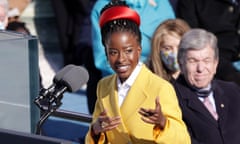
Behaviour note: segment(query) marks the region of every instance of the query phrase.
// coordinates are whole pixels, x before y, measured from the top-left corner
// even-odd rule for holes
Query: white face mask
[[[5,24],[2,22],[0,22],[0,30],[4,30],[5,28]]]

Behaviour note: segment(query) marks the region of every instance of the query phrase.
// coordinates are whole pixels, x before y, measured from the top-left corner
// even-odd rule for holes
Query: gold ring
[[[104,122],[101,123],[101,128],[103,128],[103,129],[108,126],[108,123]]]

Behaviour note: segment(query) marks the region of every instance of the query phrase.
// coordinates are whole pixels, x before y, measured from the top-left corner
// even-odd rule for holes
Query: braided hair
[[[113,19],[109,21],[108,21],[102,25],[101,30],[102,43],[105,47],[105,45],[107,41],[113,33],[118,32],[128,32],[136,36],[137,40],[140,46],[141,44],[141,33],[138,24],[133,20],[131,20],[127,18],[119,18],[117,19]],[[128,7],[128,6],[125,1],[119,0],[113,0],[104,7],[101,11],[101,16],[107,9],[112,8],[117,6],[121,6]]]

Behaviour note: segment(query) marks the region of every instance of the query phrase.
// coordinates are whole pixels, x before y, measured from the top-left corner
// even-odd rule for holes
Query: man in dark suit
[[[219,43],[218,42],[219,52],[219,64],[217,70],[216,77],[223,80],[229,81],[233,81],[240,85],[240,75],[239,68],[235,68],[233,65],[236,61],[240,61],[240,0],[178,0],[177,13],[177,17],[181,18],[188,22],[192,28],[202,28],[207,30],[213,33],[217,36]]]
[[[186,124],[191,137],[192,144],[240,144],[240,88],[236,83],[219,80],[215,80],[214,77],[219,59],[217,43],[217,39],[213,33],[200,29],[193,29],[183,35],[179,46],[178,59],[181,70],[181,75],[173,84],[176,91],[180,106],[182,110],[183,118]]]

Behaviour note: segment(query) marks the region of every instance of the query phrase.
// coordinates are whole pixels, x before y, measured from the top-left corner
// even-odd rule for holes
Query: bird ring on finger
[[[101,122],[101,128],[103,128],[103,129],[108,126],[108,123],[104,122]]]

